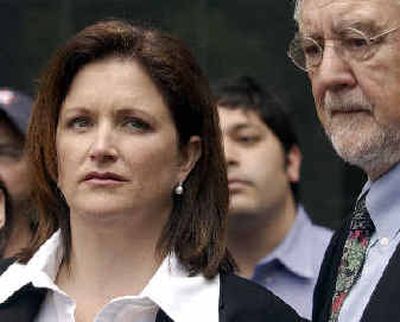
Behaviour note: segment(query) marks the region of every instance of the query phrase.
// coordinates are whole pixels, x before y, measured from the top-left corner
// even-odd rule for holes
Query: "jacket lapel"
[[[155,322],[173,322],[173,321],[170,317],[169,318],[163,310],[159,309],[157,314]]]
[[[372,295],[363,314],[362,321],[398,321],[400,314],[400,307],[398,304],[398,300],[400,297],[400,280],[399,276],[400,268],[400,245],[398,245],[396,251],[392,256],[385,270]]]
[[[313,299],[313,316],[312,321],[318,322],[321,321],[328,321],[331,309],[332,300],[336,285],[337,274],[342,255],[345,242],[349,233],[349,229],[352,217],[353,216],[348,216],[345,220],[342,227],[334,234],[326,251],[324,257],[320,270],[316,286],[314,290]]]
[[[37,314],[46,294],[46,289],[33,288],[32,284],[28,284],[21,289],[5,302],[0,305],[0,321],[27,322],[32,322]]]

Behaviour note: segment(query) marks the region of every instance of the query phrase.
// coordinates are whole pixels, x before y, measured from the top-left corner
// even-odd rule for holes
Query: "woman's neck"
[[[106,220],[92,216],[79,215],[71,213],[71,255],[69,265],[62,265],[57,278],[57,284],[78,303],[87,301],[91,299],[93,303],[97,302],[103,305],[113,298],[126,295],[136,295],[144,288],[157,269],[162,259],[157,256],[157,243],[165,221],[160,222],[160,216],[134,216],[110,215],[115,217]]]

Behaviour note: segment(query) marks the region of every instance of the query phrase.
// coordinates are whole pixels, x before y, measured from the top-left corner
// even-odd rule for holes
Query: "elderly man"
[[[0,214],[0,257],[11,257],[27,245],[31,237],[32,224],[33,213],[30,200],[30,196],[31,186],[27,160],[24,151],[25,134],[32,105],[32,100],[27,96],[19,92],[4,88],[0,88],[0,180],[2,188],[1,193],[0,202],[2,214]],[[7,192],[9,202],[6,210],[5,206],[5,192]]]
[[[400,306],[397,302],[400,294],[400,148],[400,0],[300,0],[297,4],[295,16],[299,31],[290,45],[289,55],[297,66],[306,71],[310,80],[318,116],[337,153],[346,161],[363,169],[369,178],[360,195],[353,213],[334,236],[326,253],[314,295],[313,321],[400,321]]]
[[[307,318],[311,317],[313,291],[325,250],[331,237],[331,230],[313,224],[299,201],[298,186],[300,179],[301,151],[289,117],[282,105],[272,91],[262,89],[255,79],[245,76],[222,80],[214,86],[214,93],[218,109],[223,137],[225,156],[227,164],[230,196],[230,205],[228,225],[228,245],[237,262],[240,269],[239,273],[244,277],[249,278],[266,287],[290,305],[303,317]]]

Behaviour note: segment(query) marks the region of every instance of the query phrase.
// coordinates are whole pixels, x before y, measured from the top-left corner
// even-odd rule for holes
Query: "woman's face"
[[[199,152],[199,139],[193,136],[185,151],[178,150],[178,135],[172,118],[163,98],[152,81],[140,65],[133,60],[126,60],[115,58],[109,58],[88,64],[79,71],[73,80],[68,94],[61,108],[57,129],[56,143],[58,163],[58,184],[66,199],[71,211],[71,217],[78,213],[98,215],[103,216],[115,214],[123,215],[136,213],[169,214],[173,203],[172,196],[174,188],[179,182],[184,180],[197,160]]]

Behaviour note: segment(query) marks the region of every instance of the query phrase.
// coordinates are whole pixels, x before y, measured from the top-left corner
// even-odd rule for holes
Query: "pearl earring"
[[[184,189],[182,185],[182,183],[180,183],[175,187],[174,191],[176,195],[183,195],[184,191]]]

